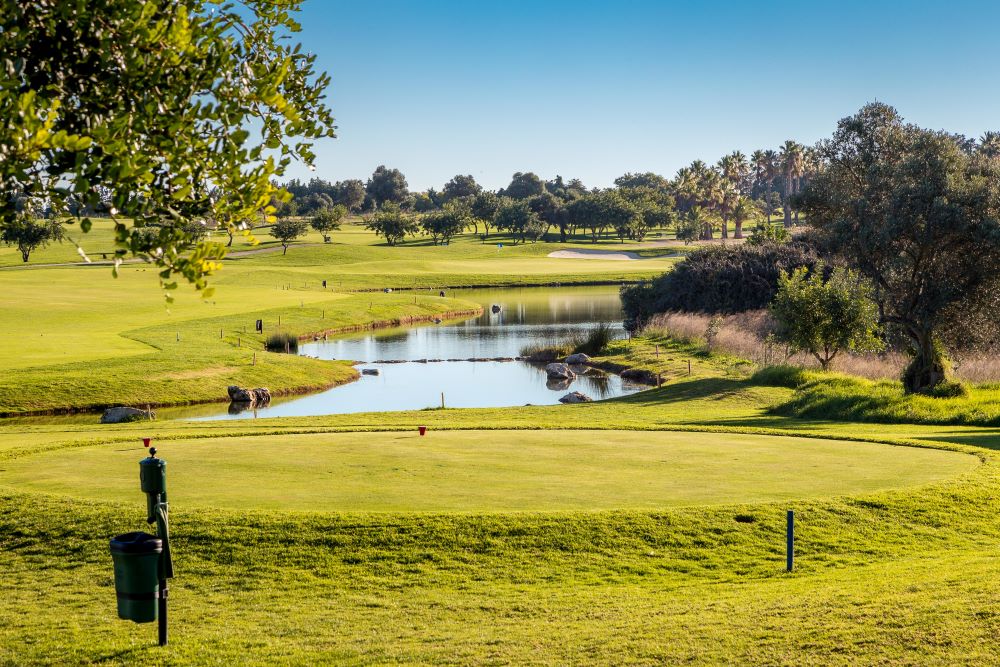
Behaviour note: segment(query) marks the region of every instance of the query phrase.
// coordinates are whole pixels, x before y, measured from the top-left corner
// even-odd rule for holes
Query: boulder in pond
[[[380,375],[380,370],[376,368],[366,368],[361,371],[362,375],[376,376]]]
[[[571,365],[585,365],[589,363],[591,359],[587,354],[581,353],[576,353],[570,355],[565,358],[565,363]]]
[[[566,404],[575,404],[579,403],[592,402],[592,398],[578,391],[568,393],[559,399],[560,402]]]
[[[237,403],[249,403],[253,405],[261,405],[268,404],[271,399],[270,391],[266,388],[244,388],[233,385],[227,388],[227,390],[230,400]]]
[[[102,415],[100,423],[109,424],[125,423],[127,422],[151,420],[155,418],[155,412],[151,410],[145,410],[122,406],[107,409]]]
[[[574,379],[576,375],[568,365],[564,363],[550,363],[546,365],[545,370],[549,378],[560,379]]]

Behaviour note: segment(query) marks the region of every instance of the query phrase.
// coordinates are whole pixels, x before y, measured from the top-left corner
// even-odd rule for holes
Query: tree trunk
[[[734,239],[743,239],[742,227],[743,221],[741,220],[736,220],[734,224],[735,224],[735,228]]]
[[[287,252],[288,245],[284,245],[283,243],[283,254],[284,256]]]
[[[784,228],[790,228],[792,223],[791,219],[790,200],[790,177],[786,177],[783,188],[784,190],[783,206]]]
[[[940,346],[935,340],[932,333],[925,331],[915,331],[910,333],[913,345],[913,359],[904,371],[903,378],[904,388],[907,393],[921,392],[931,389],[947,379],[947,361]]]
[[[766,193],[765,208],[767,216],[767,221],[770,225],[772,212],[771,209],[771,201],[772,187],[773,181],[768,179],[767,184]]]
[[[27,263],[29,258],[30,250],[21,249],[22,261],[26,263],[26,261]]]

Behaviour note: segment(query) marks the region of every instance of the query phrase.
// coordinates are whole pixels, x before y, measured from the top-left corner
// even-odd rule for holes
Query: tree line
[[[293,199],[273,202],[279,217],[309,216],[341,205],[347,212],[367,214],[366,224],[392,246],[410,234],[422,231],[441,243],[469,228],[486,240],[492,231],[508,234],[517,242],[547,240],[552,231],[562,243],[575,234],[585,234],[594,241],[610,233],[622,240],[642,241],[652,230],[673,227],[678,239],[688,242],[717,238],[744,238],[744,224],[783,212],[783,224],[787,228],[799,223],[798,195],[820,167],[819,149],[788,140],[777,150],[756,150],[749,156],[736,150],[711,165],[698,159],[668,178],[652,172],[623,174],[611,188],[588,188],[578,179],[565,180],[560,175],[549,181],[532,172],[516,172],[507,186],[494,192],[483,188],[472,175],[456,175],[440,188],[412,193],[401,171],[380,165],[366,181],[354,179],[332,182],[317,177],[304,182],[295,178],[282,185]]]

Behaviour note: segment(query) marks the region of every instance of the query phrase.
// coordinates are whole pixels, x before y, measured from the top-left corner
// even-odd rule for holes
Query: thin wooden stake
[[[441,392],[441,408],[444,409],[445,407],[445,403],[444,392]]]

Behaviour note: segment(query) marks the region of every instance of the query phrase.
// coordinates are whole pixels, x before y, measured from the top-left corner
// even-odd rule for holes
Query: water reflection
[[[249,413],[231,414],[219,410],[208,416],[200,409],[196,418],[217,419],[281,416],[299,416],[374,411],[419,409],[440,406],[442,397],[448,407],[490,407],[555,404],[568,391],[580,391],[597,400],[628,394],[645,388],[599,370],[581,367],[573,380],[549,380],[543,365],[479,360],[516,357],[527,344],[556,342],[600,322],[613,322],[620,332],[621,307],[617,286],[573,288],[531,288],[515,290],[449,290],[447,295],[481,303],[483,314],[463,321],[353,334],[300,345],[300,353],[324,359],[346,359],[363,362],[357,369],[378,368],[379,376],[366,375],[356,382],[307,396],[290,398]],[[414,363],[419,360],[456,360],[437,363]],[[378,363],[374,361],[403,361],[407,363]],[[493,304],[501,307],[498,313],[491,312]]]

